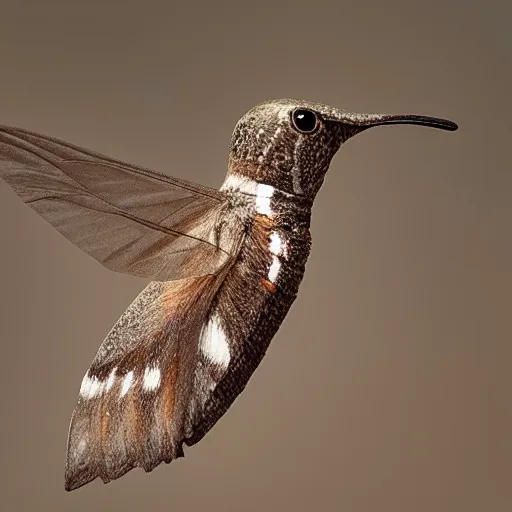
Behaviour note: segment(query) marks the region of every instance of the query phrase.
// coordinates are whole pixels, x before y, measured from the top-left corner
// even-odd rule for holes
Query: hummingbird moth
[[[226,178],[219,191],[123,162],[47,136],[12,127],[0,127],[0,175],[17,195],[70,241],[112,271],[151,279],[150,284],[140,293],[109,332],[83,378],[69,430],[65,476],[65,489],[73,490],[99,477],[106,483],[139,466],[149,472],[160,464],[184,456],[183,444],[190,446],[202,439],[244,389],[296,297],[310,251],[310,222],[312,205],[334,154],[348,138],[373,126],[403,123],[455,130],[458,126],[450,121],[423,116],[355,114],[320,104],[295,100],[275,100],[253,107],[237,122],[232,137]]]

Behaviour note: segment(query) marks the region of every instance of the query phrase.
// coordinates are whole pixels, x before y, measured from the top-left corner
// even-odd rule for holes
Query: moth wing
[[[82,382],[79,398],[71,420],[68,443],[65,484],[67,490],[73,490],[99,477],[106,483],[123,475],[134,467],[142,467],[149,472],[158,465],[183,456],[182,442],[191,435],[192,421],[225,372],[229,361],[229,348],[217,340],[218,355],[201,351],[201,342],[209,327],[209,312],[214,295],[222,280],[221,275],[203,277],[171,282],[153,282],[138,296],[109,333],[93,361]]]
[[[162,281],[213,274],[230,260],[232,245],[231,240],[222,241],[217,238],[217,224],[222,205],[222,196],[218,191],[113,159],[54,138],[12,127],[0,126],[0,175],[21,199],[69,240],[106,267],[114,271]]]

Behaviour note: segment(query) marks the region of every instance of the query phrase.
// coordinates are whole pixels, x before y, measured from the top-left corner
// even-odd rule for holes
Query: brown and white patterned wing
[[[168,282],[153,282],[141,293],[118,321],[103,343],[82,382],[79,398],[71,421],[68,444],[65,485],[67,490],[73,490],[99,477],[105,482],[118,478],[134,467],[142,467],[149,472],[162,462],[167,462],[183,456],[182,442],[192,435],[193,422],[225,372],[229,362],[229,347],[226,340],[218,336],[223,332],[217,324],[218,318],[209,318],[209,312],[213,298],[224,277],[220,275]]]
[[[216,236],[216,229],[222,198],[218,191],[122,162],[50,137],[16,128],[0,126],[0,175],[21,199],[73,243],[111,270],[161,281],[213,274],[230,260],[232,245],[228,240],[227,247],[220,246]]]

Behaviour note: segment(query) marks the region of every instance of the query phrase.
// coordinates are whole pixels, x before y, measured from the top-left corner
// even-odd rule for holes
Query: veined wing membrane
[[[0,126],[0,175],[21,199],[73,243],[111,270],[156,280],[165,281],[216,273],[231,257],[237,241],[227,236],[224,248],[218,245],[216,227],[222,199],[218,191],[180,179],[173,178],[96,153],[47,136],[12,127]]]

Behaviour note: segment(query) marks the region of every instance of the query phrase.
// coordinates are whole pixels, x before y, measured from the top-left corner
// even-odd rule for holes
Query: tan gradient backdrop
[[[269,98],[294,97],[315,100],[354,110],[422,113],[454,119],[461,127],[455,134],[417,127],[379,127],[353,139],[337,155],[313,211],[313,251],[300,294],[260,368],[233,407],[201,443],[187,450],[186,458],[147,474],[138,469],[106,487],[97,481],[74,493],[64,492],[63,475],[68,424],[83,374],[108,330],[145,283],[106,271],[58,235],[3,186],[0,190],[1,373],[2,394],[0,508],[7,511],[195,511],[504,512],[512,510],[512,427],[511,404],[512,181],[510,165],[511,9],[506,2],[416,2],[392,0],[291,3],[294,9],[269,3],[219,2],[173,7],[171,2],[45,2],[2,3],[0,14],[0,122],[47,133],[117,157],[216,187],[224,177],[229,139],[236,120],[251,106]]]

